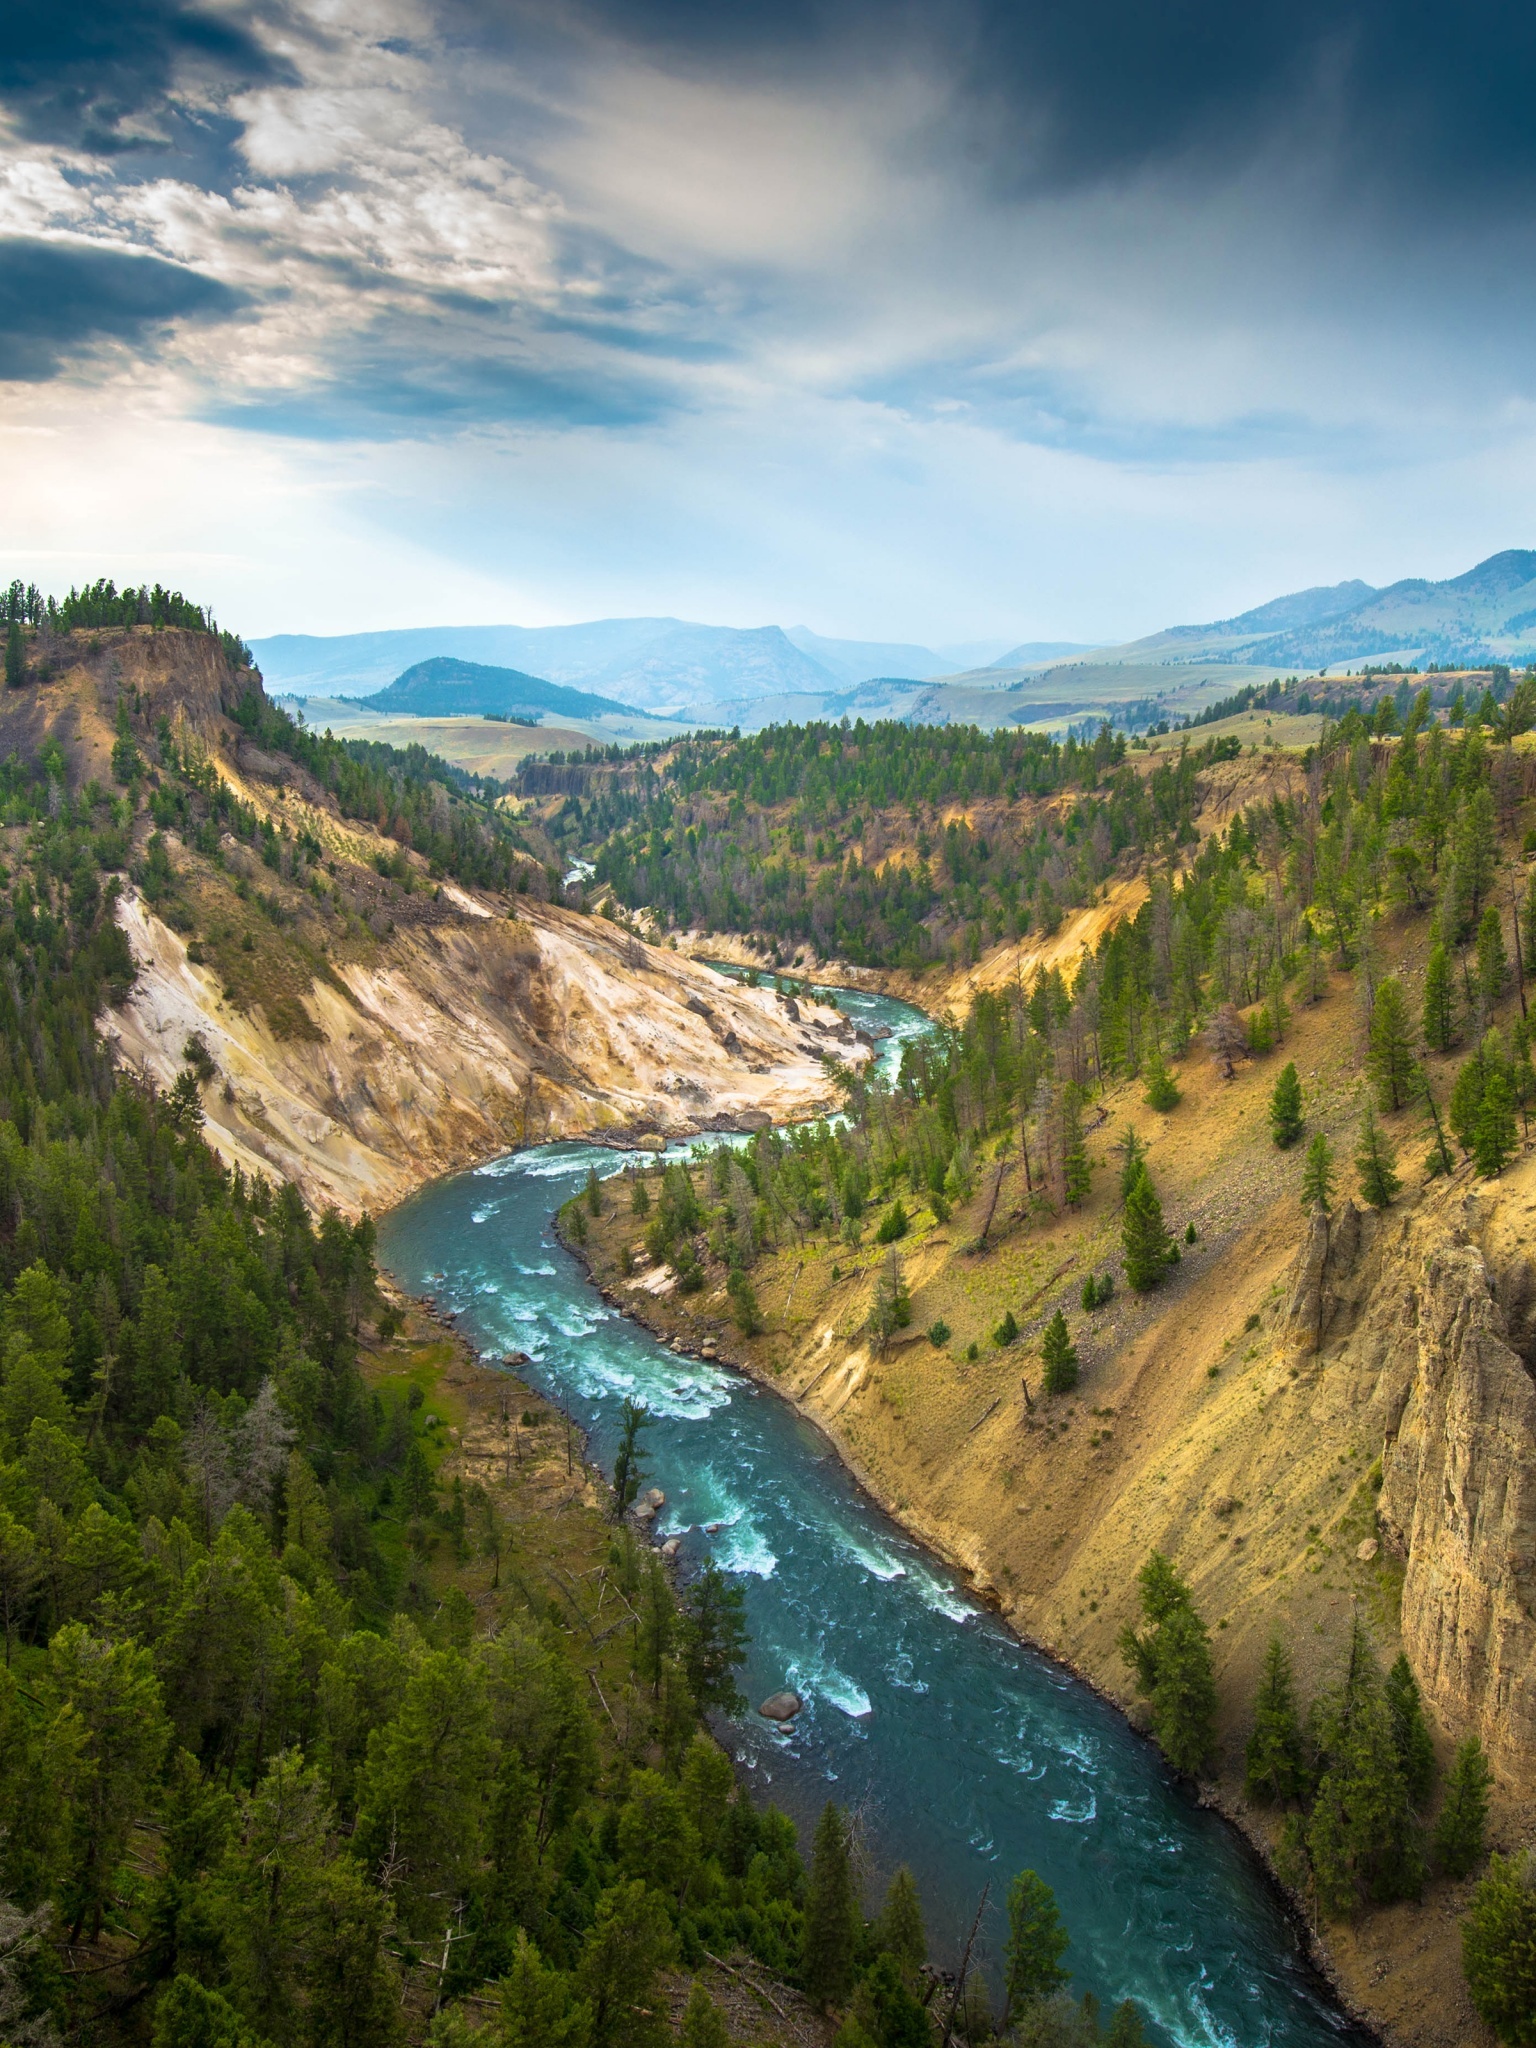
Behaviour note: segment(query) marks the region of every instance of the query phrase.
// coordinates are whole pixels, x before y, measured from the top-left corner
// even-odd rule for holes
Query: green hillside
[[[608,713],[633,714],[633,707],[609,698],[551,682],[514,669],[481,664],[442,655],[419,662],[403,672],[385,689],[361,701],[377,712],[422,716],[469,715],[527,718],[535,721],[546,712],[590,718]]]

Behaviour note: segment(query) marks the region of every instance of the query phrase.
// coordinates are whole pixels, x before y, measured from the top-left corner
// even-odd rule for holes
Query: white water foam
[[[1096,1819],[1097,1809],[1095,1796],[1090,1791],[1085,1802],[1074,1803],[1066,1799],[1057,1800],[1051,1805],[1049,1817],[1053,1820],[1075,1825],[1087,1825]]]
[[[766,1579],[773,1577],[779,1561],[757,1529],[749,1520],[743,1520],[727,1534],[723,1532],[716,1560],[726,1573],[753,1576]]]
[[[840,1548],[872,1576],[883,1581],[891,1581],[907,1576],[907,1566],[883,1552],[863,1543],[842,1529],[833,1531]]]
[[[929,1690],[928,1684],[916,1677],[914,1659],[908,1654],[902,1651],[886,1666],[886,1677],[891,1684],[902,1690],[924,1696]]]
[[[956,1590],[920,1566],[911,1573],[913,1583],[924,1603],[932,1611],[957,1624],[965,1624],[971,1622],[975,1610]]]
[[[857,1720],[869,1717],[874,1710],[868,1694],[854,1682],[840,1673],[834,1671],[814,1682],[814,1689],[849,1718]]]

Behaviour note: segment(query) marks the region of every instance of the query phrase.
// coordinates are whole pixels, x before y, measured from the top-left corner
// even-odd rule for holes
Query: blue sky
[[[171,577],[250,633],[504,619],[533,624],[639,611],[918,640],[1118,637],[1241,608],[1307,582],[1449,574],[1533,536],[1536,31],[1528,9],[1187,0],[1177,11],[1112,0],[1057,4],[605,4],[530,7],[506,0],[258,0],[256,5],[20,0],[0,63],[0,568],[55,587],[91,572]]]

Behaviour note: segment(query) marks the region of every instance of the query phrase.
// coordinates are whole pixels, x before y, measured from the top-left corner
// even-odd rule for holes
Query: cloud
[[[10,0],[0,61],[0,97],[23,137],[107,154],[163,146],[178,80],[190,75],[205,87],[229,88],[287,74],[289,68],[227,10],[186,4],[184,0],[83,0],[83,4],[59,4],[59,0]]]
[[[178,320],[226,320],[242,308],[243,296],[218,280],[151,256],[102,247],[22,238],[0,238],[0,380],[42,382],[103,345],[117,342],[146,353],[161,345],[168,328]]]
[[[1189,0],[1173,9],[1136,0],[953,0],[940,11],[902,0],[749,0],[725,9],[708,0],[586,0],[580,12],[592,30],[684,75],[791,83],[907,62],[952,88],[947,118],[928,140],[937,154],[971,162],[1004,187],[1037,193],[1174,168],[1200,177],[1263,151],[1278,133],[1312,149],[1326,140],[1349,183],[1422,199],[1483,193],[1500,212],[1525,204],[1536,181],[1536,142],[1528,112],[1536,61],[1536,14],[1508,0],[1464,0],[1460,6],[1407,6],[1392,0]],[[504,8],[484,9],[470,3],[469,14],[505,19]]]
[[[426,533],[488,583],[516,558],[562,608],[684,608],[719,618],[805,611],[869,632],[961,637],[976,623],[1019,638],[1157,625],[1165,611],[1233,612],[1282,583],[1401,572],[1379,537],[1390,507],[1395,545],[1438,489],[1437,535],[1465,529],[1467,560],[1506,542],[1526,487],[1498,451],[1530,446],[1536,375],[1528,349],[1536,271],[1527,17],[1484,1],[1417,15],[1379,0],[1183,0],[1176,10],[1117,0],[951,0],[561,0],[23,0],[0,82],[0,375],[32,385],[9,403],[50,417],[100,404],[245,446],[309,490],[346,478],[392,548]],[[1295,529],[1283,566],[1247,585],[1232,564]],[[1178,582],[1180,550],[1221,567],[1216,595]],[[1444,479],[1491,477],[1488,505]],[[1370,541],[1335,561],[1355,518]],[[1466,566],[1440,545],[1426,569]],[[1097,620],[1088,590],[1114,585]]]

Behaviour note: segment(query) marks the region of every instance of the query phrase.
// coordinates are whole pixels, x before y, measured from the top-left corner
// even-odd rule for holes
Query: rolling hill
[[[514,669],[476,663],[451,656],[437,656],[420,661],[401,673],[388,687],[362,700],[367,708],[380,713],[424,717],[463,715],[515,717],[535,720],[548,711],[571,717],[594,718],[613,713],[630,714],[634,708],[616,700],[562,685]]]

